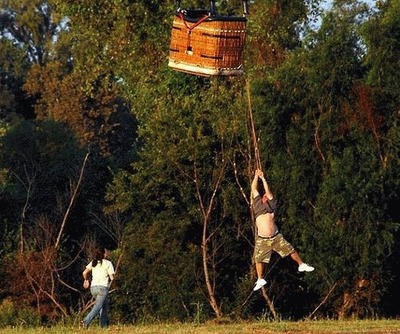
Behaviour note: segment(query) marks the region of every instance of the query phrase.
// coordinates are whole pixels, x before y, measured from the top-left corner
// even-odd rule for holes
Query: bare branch
[[[73,193],[71,197],[69,205],[63,218],[63,219],[57,239],[55,244],[55,248],[58,249],[60,245],[62,236],[66,223],[68,217],[75,200],[77,193],[83,178],[83,173],[90,153],[88,152],[85,156],[80,172],[80,174],[76,185],[73,190]]]
[[[310,319],[318,310],[328,299],[331,294],[338,283],[339,282],[335,282],[331,288],[328,293],[318,306],[306,317],[306,319]]]

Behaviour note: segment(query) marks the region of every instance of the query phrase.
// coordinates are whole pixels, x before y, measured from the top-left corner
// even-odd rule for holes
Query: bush
[[[21,326],[37,326],[41,324],[41,318],[38,312],[31,308],[17,309],[12,301],[6,298],[0,305],[0,327]]]
[[[13,326],[17,325],[16,324],[17,314],[17,310],[11,300],[6,299],[1,303],[0,308],[0,327]]]

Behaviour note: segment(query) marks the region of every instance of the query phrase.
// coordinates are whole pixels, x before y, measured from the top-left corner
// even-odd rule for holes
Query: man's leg
[[[293,251],[290,255],[292,259],[293,260],[300,266],[303,262],[301,258],[300,257],[299,253],[297,251]]]
[[[263,263],[261,262],[257,263],[255,265],[257,276],[258,279],[262,279],[263,277]]]
[[[314,267],[311,266],[303,262],[300,256],[297,251],[295,251],[290,254],[290,255],[293,260],[298,264],[298,270],[301,272],[310,272],[314,270]]]
[[[256,262],[255,267],[256,267],[256,271],[258,279],[257,280],[254,288],[252,289],[255,291],[259,290],[260,288],[266,284],[266,282],[263,278],[263,263],[261,262]]]

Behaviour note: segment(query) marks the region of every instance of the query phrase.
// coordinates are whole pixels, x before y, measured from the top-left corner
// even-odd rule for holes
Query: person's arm
[[[86,290],[90,285],[89,279],[89,275],[91,271],[90,269],[86,268],[83,272],[82,274],[83,276],[84,281],[83,285]]]
[[[260,178],[262,181],[265,193],[268,199],[268,200],[272,200],[273,199],[273,195],[264,176],[264,175],[261,171],[260,176]]]
[[[113,264],[110,261],[110,264],[108,268],[109,283],[108,285],[109,289],[112,283],[115,278],[115,272]]]
[[[89,275],[91,271],[90,269],[86,268],[85,269],[83,272],[83,276],[84,280],[88,280],[89,279]]]
[[[259,174],[258,170],[256,170],[251,186],[251,198],[255,198],[256,197],[260,194],[259,193],[257,189]]]
[[[115,272],[113,264],[110,261],[110,265],[108,269],[108,273],[110,281],[113,281],[115,277]]]

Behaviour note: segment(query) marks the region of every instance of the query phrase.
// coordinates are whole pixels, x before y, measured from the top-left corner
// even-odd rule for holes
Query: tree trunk
[[[217,318],[221,318],[223,314],[220,306],[217,301],[215,289],[215,285],[212,283],[212,279],[210,274],[209,261],[209,255],[208,244],[209,246],[211,236],[217,232],[208,233],[209,226],[208,225],[211,215],[215,200],[216,195],[222,181],[225,170],[226,164],[222,163],[220,169],[216,175],[215,181],[211,183],[213,184],[212,194],[206,207],[204,204],[203,197],[199,185],[197,171],[196,166],[194,168],[194,172],[195,176],[194,178],[196,189],[196,193],[199,203],[200,211],[202,215],[202,222],[203,227],[201,247],[202,247],[202,255],[203,271],[208,294],[209,301],[210,305],[215,313]]]

